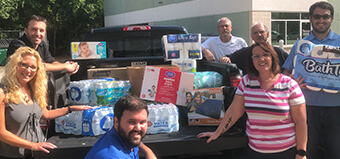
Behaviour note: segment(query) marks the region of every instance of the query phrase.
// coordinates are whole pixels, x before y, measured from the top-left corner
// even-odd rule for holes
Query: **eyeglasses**
[[[311,16],[313,17],[312,18],[317,20],[321,18],[324,18],[322,19],[327,20],[331,18],[333,16],[328,14],[323,15],[315,14]]]
[[[219,25],[218,27],[224,28],[228,28],[230,26],[228,25]]]
[[[32,65],[30,67],[28,64],[20,62],[20,66],[23,68],[27,69],[30,68],[32,72],[33,71],[37,71],[38,68],[37,67]]]
[[[271,54],[267,53],[262,54],[264,55],[252,55],[251,59],[252,58],[254,60],[262,59],[262,57],[266,58],[270,58],[271,56]]]

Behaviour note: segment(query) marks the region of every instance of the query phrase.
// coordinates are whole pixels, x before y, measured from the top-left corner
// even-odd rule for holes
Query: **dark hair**
[[[333,6],[329,3],[328,2],[320,1],[321,2],[317,2],[312,5],[311,7],[310,5],[309,12],[309,16],[312,16],[314,11],[317,7],[324,9],[330,10],[332,18],[334,15],[334,10]]]
[[[274,74],[280,73],[280,69],[278,56],[274,49],[273,48],[269,43],[253,43],[255,44],[251,45],[250,53],[248,54],[247,61],[247,70],[248,74],[254,76],[258,77],[259,76],[259,72],[258,71],[255,67],[252,59],[252,55],[253,49],[257,46],[261,47],[263,50],[271,54],[272,60],[272,65],[271,69]]]
[[[198,96],[199,94],[202,98],[202,96],[201,92],[197,91],[194,93],[194,97]]]
[[[26,28],[28,28],[29,22],[33,20],[36,21],[41,21],[45,23],[46,25],[47,21],[44,17],[42,17],[37,15],[33,15],[29,17],[26,22],[25,27]]]
[[[121,97],[117,102],[114,107],[114,116],[118,118],[118,120],[120,120],[122,116],[124,111],[126,110],[133,111],[139,111],[144,109],[148,112],[146,113],[149,114],[148,107],[146,103],[146,102],[139,98],[135,96],[131,96],[129,95],[127,96]]]

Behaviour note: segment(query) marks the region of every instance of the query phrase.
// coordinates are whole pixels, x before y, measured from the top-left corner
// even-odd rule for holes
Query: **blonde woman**
[[[87,106],[72,106],[64,108],[51,110],[46,109],[47,105],[47,76],[41,59],[37,51],[28,47],[20,47],[14,54],[9,57],[9,60],[5,67],[5,76],[2,78],[0,86],[0,158],[33,158],[33,151],[42,151],[49,153],[49,149],[53,149],[57,147],[51,143],[45,141],[39,122],[40,118],[51,119],[64,115],[73,111],[84,110],[91,109]]]

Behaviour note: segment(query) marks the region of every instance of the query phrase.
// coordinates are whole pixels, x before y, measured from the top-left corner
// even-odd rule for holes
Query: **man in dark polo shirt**
[[[251,37],[254,41],[258,43],[262,43],[267,42],[267,38],[269,37],[269,32],[268,27],[264,24],[260,22],[253,24],[250,31]],[[250,47],[246,47],[237,51],[230,55],[229,56],[231,63],[235,63],[239,69],[240,69],[243,71],[243,75],[247,74],[246,65],[246,58],[250,52],[251,50],[251,48]],[[274,47],[273,45],[273,47],[277,54],[279,59],[279,64],[281,68],[281,71],[285,70],[281,67],[284,63],[288,55],[284,50],[278,47]]]
[[[54,59],[48,49],[47,44],[43,40],[45,36],[46,32],[46,23],[47,23],[46,19],[40,16],[34,15],[32,15],[28,20],[26,24],[25,25],[25,34],[21,37],[12,41],[11,42],[8,48],[7,53],[7,57],[8,57],[14,53],[19,47],[27,46],[33,48],[38,51],[44,63],[46,71],[49,72],[65,71],[68,74],[73,74],[77,72],[80,66],[76,63],[71,61],[70,62],[60,63]]]

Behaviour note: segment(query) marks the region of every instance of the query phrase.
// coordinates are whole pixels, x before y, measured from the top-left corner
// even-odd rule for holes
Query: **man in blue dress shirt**
[[[325,156],[320,158],[340,158],[340,153],[339,149],[340,145],[340,101],[339,103],[340,93],[328,93],[320,91],[314,91],[307,89],[302,89],[306,99],[307,113],[308,132],[307,155],[307,159],[313,159],[318,158],[318,150],[322,142],[324,143]],[[309,8],[309,18],[313,29],[310,35],[304,38],[303,40],[308,40],[315,44],[319,44],[330,45],[340,47],[340,35],[333,32],[330,28],[334,18],[334,8],[329,2],[316,2]],[[297,55],[297,41],[291,50],[291,51],[283,67],[285,68],[284,73],[288,75],[292,73],[294,57]],[[299,83],[301,88],[305,88],[306,85],[300,77],[295,80]]]
[[[114,110],[114,127],[108,132],[101,137],[95,144],[88,153],[85,159],[138,159],[139,155],[144,157],[148,159],[156,158],[152,150],[142,143],[141,141],[145,135],[148,127],[147,122],[147,118],[149,113],[147,105],[144,101],[137,97],[133,96],[124,96],[126,97],[121,97],[115,105]]]

